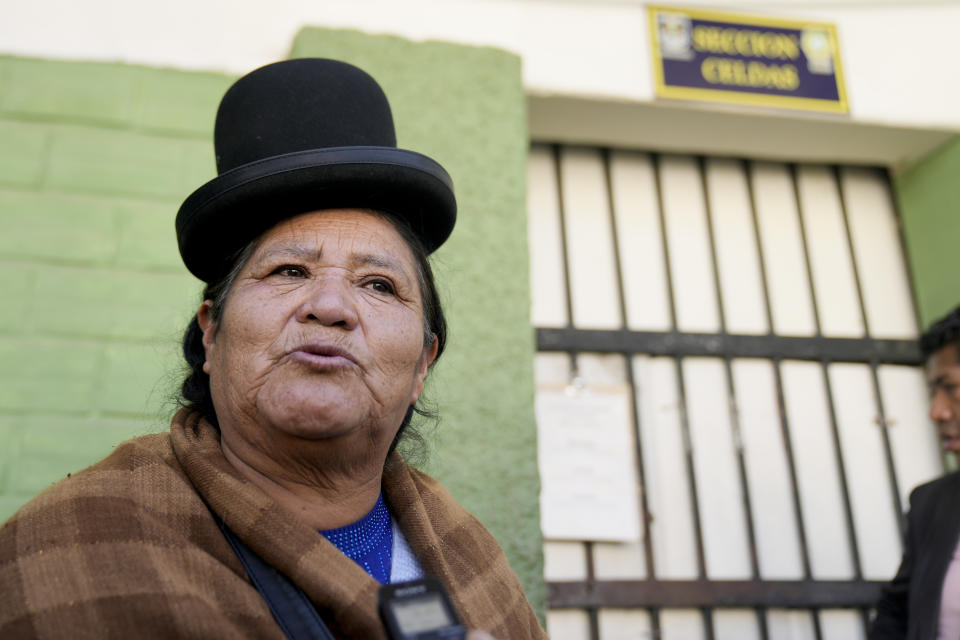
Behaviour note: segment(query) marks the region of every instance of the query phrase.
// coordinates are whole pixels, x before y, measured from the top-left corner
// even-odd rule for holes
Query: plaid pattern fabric
[[[378,583],[324,538],[239,475],[221,454],[217,430],[185,409],[174,417],[170,433],[146,436],[123,443],[105,460],[52,486],[31,501],[0,528],[0,638],[284,638],[269,611],[212,518],[211,509],[256,553],[292,580],[312,600],[337,638],[384,638],[375,606]],[[445,582],[467,626],[488,631],[501,640],[546,637],[504,556],[493,537],[434,480],[407,466],[396,456],[388,463],[383,484],[385,498],[424,570]]]

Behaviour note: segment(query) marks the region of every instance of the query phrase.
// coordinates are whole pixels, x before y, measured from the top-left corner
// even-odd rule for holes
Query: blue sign
[[[831,24],[787,20],[668,7],[648,7],[657,95],[664,98],[716,101],[842,113],[848,111],[835,28]]]

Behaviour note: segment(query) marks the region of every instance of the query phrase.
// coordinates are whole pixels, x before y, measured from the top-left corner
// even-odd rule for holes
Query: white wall
[[[138,0],[1,0],[0,52],[42,57],[111,60],[240,73],[285,56],[295,33],[303,26],[339,27],[399,35],[414,39],[432,39],[501,47],[523,57],[525,82],[531,96],[565,96],[609,103],[654,104],[645,4],[630,0],[600,2],[520,0],[276,0],[166,0],[161,3]],[[893,166],[916,158],[949,138],[949,132],[960,130],[960,86],[950,68],[960,15],[960,3],[951,0],[918,2],[868,2],[860,0],[825,2],[726,2],[706,0],[684,3],[665,1],[660,3],[818,20],[837,24],[847,81],[851,115],[813,121],[827,122],[823,141],[837,146],[836,122],[868,126],[868,130],[846,132],[854,138],[874,136],[876,128],[910,132],[919,128],[936,135],[917,134],[910,144],[865,155],[861,160],[880,159]],[[752,151],[734,144],[727,151],[773,156],[773,149]],[[811,121],[811,116],[784,112],[785,122]],[[756,113],[739,108],[708,108],[716,113]],[[665,145],[641,135],[631,143]],[[554,127],[561,132],[572,124],[567,118]],[[809,124],[798,139],[810,140]],[[683,121],[674,128],[695,126]]]

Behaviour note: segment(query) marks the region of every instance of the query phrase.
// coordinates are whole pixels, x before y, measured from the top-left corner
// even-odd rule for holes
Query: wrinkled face
[[[427,369],[436,354],[436,341],[424,345],[424,321],[415,258],[404,240],[388,220],[372,213],[353,210],[328,210],[304,214],[276,225],[262,237],[231,288],[219,320],[213,321],[207,300],[198,313],[206,354],[205,371],[209,374],[214,405],[225,436],[238,424],[257,425],[243,436],[250,441],[262,438],[266,447],[272,433],[279,432],[306,439],[357,438],[376,448],[391,442],[409,406],[415,403],[422,391]]]
[[[936,424],[945,451],[953,452],[960,462],[960,357],[956,345],[951,344],[944,347],[930,356],[927,364],[928,382],[931,394],[930,409],[930,417]]]

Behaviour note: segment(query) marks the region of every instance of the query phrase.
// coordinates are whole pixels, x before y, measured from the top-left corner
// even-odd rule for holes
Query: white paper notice
[[[541,525],[545,538],[556,540],[637,541],[640,537],[638,484],[627,387],[586,388],[575,392],[569,389],[542,387],[537,390],[536,403],[539,462],[542,486],[541,499]]]

